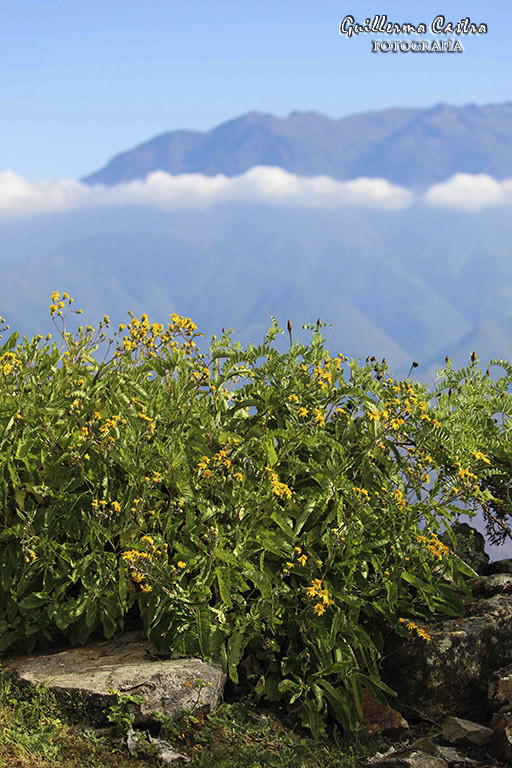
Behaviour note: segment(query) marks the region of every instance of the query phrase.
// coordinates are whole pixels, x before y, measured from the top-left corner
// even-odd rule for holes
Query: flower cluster
[[[325,606],[331,606],[334,601],[329,596],[328,590],[322,586],[322,580],[317,578],[312,581],[310,586],[306,588],[306,594],[311,598],[315,598],[317,601],[312,610],[320,617],[325,611]]]
[[[282,498],[286,500],[290,500],[292,496],[292,492],[288,485],[279,481],[277,473],[270,467],[267,466],[266,469],[269,473],[270,477],[271,490],[275,496]]]
[[[221,449],[211,457],[204,455],[198,463],[198,469],[201,473],[203,478],[208,479],[213,476],[215,471],[229,469],[232,463],[227,450],[225,449]],[[244,479],[238,471],[236,474],[236,479]]]
[[[148,427],[152,435],[153,434],[154,434],[156,430],[156,423],[152,418],[148,416],[143,412],[138,414],[139,418],[144,421],[147,422]]]
[[[474,458],[487,464],[491,464],[491,462],[489,459],[483,452],[475,450],[471,452]]]
[[[404,618],[399,618],[399,623],[405,623],[406,627],[409,632],[415,631],[418,636],[428,642],[430,642],[432,638],[427,632],[416,625],[415,623]]]
[[[321,389],[325,389],[332,384],[332,373],[325,367],[319,365],[313,368],[313,373],[318,384]]]
[[[118,415],[113,415],[113,416],[105,418],[104,423],[100,426],[99,430],[103,435],[107,435],[111,429],[116,429],[118,426],[118,424],[124,424],[125,420]],[[113,441],[115,439],[111,436],[108,437]]]
[[[0,358],[0,370],[6,375],[10,374],[13,370],[15,366],[21,362],[17,356],[13,353],[8,351],[3,354]]]
[[[326,421],[325,416],[321,409],[317,407],[313,409],[314,420],[315,422],[318,426],[324,426]]]
[[[161,550],[156,547],[154,543],[154,539],[149,535],[145,535],[140,539],[145,548],[144,550],[132,549],[122,553],[121,558],[130,567],[132,581],[138,584],[143,592],[147,593],[152,591],[152,586],[144,581],[148,577],[148,573],[152,563],[154,554],[158,556],[162,554]]]
[[[110,502],[110,503],[105,500],[94,499],[91,503],[92,509],[96,511],[101,508],[105,515],[115,513],[119,513],[121,510],[121,504],[116,500]],[[110,505],[109,509],[106,508]]]
[[[63,293],[61,298],[59,291],[53,291],[50,296],[52,303],[50,306],[50,313],[52,316],[62,316],[62,312],[67,300],[69,308],[75,299],[70,298],[67,293]],[[81,310],[77,310],[77,314],[82,314]]]
[[[172,350],[178,346],[177,342],[172,340],[177,334],[187,339],[183,352],[186,353],[196,346],[190,337],[198,328],[189,318],[179,316],[173,312],[170,318],[166,331],[162,323],[150,323],[146,313],[139,318],[129,312],[132,318],[128,325],[122,324],[118,325],[119,334],[125,333],[116,349],[115,357],[119,357],[123,352],[130,354],[135,351],[145,349],[147,354],[153,357],[157,355],[156,349],[167,343]],[[111,320],[106,315],[104,321],[107,326]]]
[[[421,544],[425,544],[426,547],[430,554],[440,560],[444,557],[443,556],[449,552],[449,548],[443,543],[439,540],[437,535],[435,532],[431,532],[430,539],[420,534],[417,538],[417,541]]]

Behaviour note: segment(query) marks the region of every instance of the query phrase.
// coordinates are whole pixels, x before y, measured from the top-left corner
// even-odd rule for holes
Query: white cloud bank
[[[110,187],[99,185],[91,187],[71,179],[51,181],[32,182],[11,171],[0,172],[0,215],[20,215],[36,213],[58,212],[76,209],[136,204],[168,209],[180,209],[222,202],[259,203],[305,207],[333,208],[349,206],[398,209],[409,206],[413,200],[412,193],[383,179],[363,178],[342,182],[323,175],[311,178],[297,176],[279,168],[258,166],[234,177],[219,175],[212,177],[196,174],[171,175],[162,171],[153,172],[144,180],[137,180]]]
[[[512,179],[500,181],[486,175],[456,174],[445,182],[433,185],[420,196],[385,179],[364,177],[347,181],[339,181],[327,176],[301,177],[276,167],[257,166],[234,178],[221,174],[211,177],[200,174],[172,175],[158,170],[143,180],[137,180],[110,187],[101,185],[89,186],[72,179],[32,182],[11,171],[0,172],[0,216],[21,216],[40,213],[61,212],[80,209],[136,204],[170,210],[204,206],[220,202],[259,203],[297,207],[334,209],[349,206],[366,208],[403,209],[417,203],[429,206],[474,211],[497,206],[512,206]]]
[[[449,208],[471,211],[478,211],[488,207],[497,207],[512,206],[512,177],[501,181],[485,174],[478,174],[474,175],[459,173],[453,176],[445,182],[433,185],[424,193],[423,198],[424,203],[430,206]]]

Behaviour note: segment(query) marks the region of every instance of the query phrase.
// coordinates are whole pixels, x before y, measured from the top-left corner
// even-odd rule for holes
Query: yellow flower
[[[299,417],[303,418],[307,416],[308,412],[308,409],[305,407],[300,407],[297,412]]]
[[[367,415],[371,419],[369,420],[377,421],[380,419],[380,415],[378,411],[376,410],[370,410]]]
[[[485,463],[489,464],[491,463],[487,456],[483,453],[479,451],[471,451],[472,455],[478,460],[480,460],[484,462]]]
[[[152,591],[152,586],[147,585],[143,585],[141,582],[140,586],[141,590],[146,593],[148,593]]]
[[[314,606],[313,611],[319,616],[321,616],[325,611],[325,607],[322,603],[318,603]]]
[[[186,567],[186,563],[180,560],[180,561],[177,562],[177,567],[182,569]]]
[[[295,548],[294,546],[294,550],[297,554],[301,554],[302,550],[300,546],[296,546]]]
[[[234,474],[234,478],[240,482],[243,481],[243,475],[241,472],[237,472],[235,473]]]
[[[319,425],[320,426],[324,426],[325,424],[325,417],[321,410],[318,408],[314,408],[313,411],[315,423]]]
[[[210,462],[210,458],[207,456],[203,456],[199,463],[198,464],[198,469],[201,470],[205,469],[206,467]]]
[[[306,564],[308,557],[304,554],[298,557],[298,562],[303,566]]]
[[[50,297],[52,301],[52,302],[56,302],[59,300],[60,294],[59,292],[55,291],[53,291]]]

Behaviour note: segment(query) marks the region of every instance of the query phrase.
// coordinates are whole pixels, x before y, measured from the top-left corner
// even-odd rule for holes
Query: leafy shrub
[[[365,365],[328,353],[318,325],[303,327],[312,336],[309,344],[292,343],[284,354],[275,347],[279,328],[275,322],[260,345],[243,347],[226,332],[203,353],[198,345],[200,335],[191,320],[173,314],[167,327],[135,316],[108,338],[110,319],[106,316],[97,330],[80,326],[74,335],[65,329],[73,300],[54,292],[50,310],[60,334],[60,345],[39,336],[20,342],[14,333],[0,350],[1,495],[0,568],[0,651],[22,642],[28,652],[38,644],[45,647],[59,634],[73,644],[85,643],[94,632],[109,637],[122,630],[127,613],[137,605],[148,637],[160,651],[220,659],[233,683],[249,683],[261,697],[288,702],[316,735],[330,710],[349,732],[357,729],[363,686],[382,702],[395,693],[380,680],[378,664],[386,631],[430,639],[414,622],[440,612],[452,617],[464,614],[461,593],[470,594],[463,577],[472,573],[438,538],[437,532],[459,515],[463,504],[471,515],[481,506],[501,536],[505,529],[511,456],[508,444],[511,367],[499,360],[506,374],[497,380],[481,373],[474,358],[468,368],[454,373],[449,362],[434,393],[408,379],[395,382],[384,364],[368,358]],[[101,361],[97,353],[102,343],[108,347]]]

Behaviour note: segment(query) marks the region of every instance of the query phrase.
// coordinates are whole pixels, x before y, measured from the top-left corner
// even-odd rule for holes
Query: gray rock
[[[474,596],[479,596],[488,597],[499,593],[503,594],[512,593],[512,575],[505,573],[498,573],[489,576],[481,577],[474,579],[469,579],[468,584]]]
[[[492,673],[489,680],[487,699],[488,704],[490,709],[496,710],[501,708],[506,707],[512,711],[512,663],[500,668]]]
[[[401,638],[393,633],[385,643],[382,676],[385,682],[398,693],[398,698],[394,705],[407,718],[420,715],[435,721],[445,716],[457,716],[483,722],[489,710],[487,701],[489,678],[493,672],[512,662],[512,595],[500,593],[487,598],[474,600],[466,603],[466,615],[458,619],[437,619],[431,622],[416,621],[417,625],[431,636],[431,642],[426,642],[419,638]]]
[[[479,765],[477,761],[465,755],[459,751],[451,747],[441,746],[437,746],[435,752],[437,756],[445,760],[449,766],[456,764],[465,766],[465,768],[471,768]]]
[[[408,751],[404,753],[395,753],[391,750],[381,756],[378,752],[374,757],[367,761],[367,765],[373,768],[448,768],[449,764],[443,758],[420,751]]]
[[[490,748],[492,753],[499,757],[512,761],[512,712],[507,713],[495,713],[490,724],[495,734],[495,738]]]
[[[460,718],[450,716],[445,719],[442,732],[445,739],[451,743],[456,744],[475,744],[481,746],[490,742],[494,736],[494,732],[491,728]]]
[[[499,574],[501,573],[512,574],[512,558],[504,559],[490,563],[487,569],[487,574]]]
[[[23,683],[46,683],[49,689],[59,691],[80,692],[92,703],[106,708],[117,699],[112,691],[143,697],[143,703],[130,705],[135,716],[134,724],[153,722],[157,711],[169,718],[176,718],[188,710],[200,710],[213,711],[220,704],[226,677],[219,664],[205,662],[196,658],[162,659],[156,657],[151,645],[136,631],[112,640],[98,642],[60,652],[13,658],[5,663],[5,668],[14,672]]]
[[[182,761],[186,763],[190,762],[191,758],[176,751],[172,745],[167,741],[157,737],[152,737],[149,733],[137,731],[130,729],[126,735],[126,744],[129,752],[132,757],[136,757],[141,753],[147,753],[147,745],[153,746],[152,754],[159,758],[163,763],[170,764],[178,760]]]

